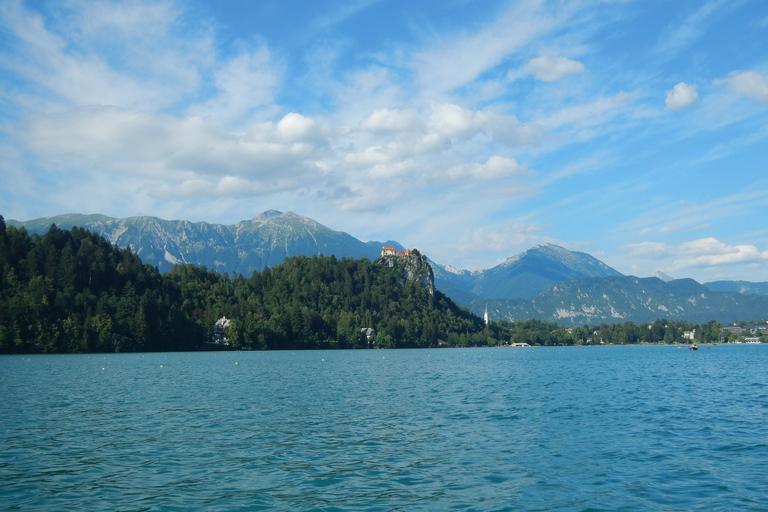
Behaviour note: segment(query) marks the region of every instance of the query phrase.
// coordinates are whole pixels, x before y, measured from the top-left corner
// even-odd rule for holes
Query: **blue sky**
[[[19,221],[74,212],[124,217],[138,215],[232,224],[268,209],[297,212],[363,240],[393,240],[418,249],[438,262],[468,269],[488,268],[539,243],[551,243],[592,254],[623,273],[645,277],[659,270],[679,279],[768,281],[768,3],[763,0],[459,0],[425,1],[326,0],[32,1],[4,0],[0,12],[0,214]]]

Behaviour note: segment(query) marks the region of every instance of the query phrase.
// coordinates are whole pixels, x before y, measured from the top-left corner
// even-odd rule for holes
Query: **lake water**
[[[0,356],[0,510],[218,511],[247,510],[401,511],[768,510],[768,345],[719,346],[692,351],[672,346],[272,352],[238,352],[30,356]]]

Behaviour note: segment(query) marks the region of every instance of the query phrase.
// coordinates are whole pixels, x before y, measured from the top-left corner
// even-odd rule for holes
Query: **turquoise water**
[[[0,508],[4,510],[152,511],[193,510],[461,511],[528,510],[768,510],[768,345],[706,347],[697,352],[671,347],[526,348],[363,351],[250,352],[29,356],[0,356]]]

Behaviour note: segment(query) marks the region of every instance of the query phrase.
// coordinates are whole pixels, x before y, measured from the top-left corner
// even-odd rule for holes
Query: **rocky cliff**
[[[404,281],[416,281],[428,291],[433,296],[435,292],[435,284],[434,273],[426,258],[414,250],[412,253],[393,255],[383,255],[377,261],[378,264],[386,265],[391,268],[402,267],[402,276]]]

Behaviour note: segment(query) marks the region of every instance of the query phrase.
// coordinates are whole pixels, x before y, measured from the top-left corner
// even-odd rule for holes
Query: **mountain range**
[[[534,247],[491,268],[478,271],[461,270],[429,260],[434,272],[436,287],[460,305],[481,316],[487,306],[491,320],[525,320],[531,318],[557,322],[564,325],[651,321],[661,317],[695,322],[749,320],[768,317],[768,283],[753,283],[741,281],[723,281],[701,284],[689,279],[674,279],[661,273],[649,278],[626,276],[586,253],[571,251],[555,245],[547,244]],[[403,251],[403,246],[393,240],[363,242],[346,233],[333,230],[313,220],[294,213],[269,210],[251,219],[228,225],[162,219],[144,216],[119,219],[100,215],[69,214],[26,221],[6,220],[7,225],[23,226],[31,233],[45,233],[52,223],[63,229],[79,226],[98,233],[118,246],[129,247],[148,263],[165,273],[176,263],[190,263],[223,272],[250,274],[282,263],[287,257],[319,255],[377,259],[384,245]]]
[[[666,282],[656,277],[642,278],[630,276],[576,279],[559,283],[530,300],[476,300],[468,308],[477,314],[486,306],[492,319],[521,320],[533,318],[569,326],[608,323],[621,323],[631,321],[636,323],[651,322],[659,318],[697,323],[705,323],[713,319],[729,325],[740,320],[756,320],[768,317],[768,296],[715,291],[691,279],[679,279]]]
[[[180,220],[165,220],[154,217],[141,216],[118,219],[101,215],[68,214],[22,222],[11,220],[6,221],[8,225],[24,226],[30,234],[43,234],[53,223],[62,230],[78,226],[98,233],[119,247],[129,247],[147,263],[157,267],[161,272],[167,272],[176,263],[190,263],[223,272],[249,274],[280,264],[288,257],[302,255],[308,256],[323,254],[329,256],[377,259],[381,252],[382,242],[364,243],[346,233],[332,230],[313,220],[290,212],[284,213],[270,209],[249,220],[244,220],[232,225],[213,224]],[[385,243],[403,249],[395,242],[389,241]]]
[[[478,299],[531,299],[560,282],[581,278],[597,278],[623,276],[619,272],[586,253],[569,251],[556,245],[548,244],[537,246],[513,257],[490,269],[472,272],[434,263],[437,286],[450,296],[461,303]]]

